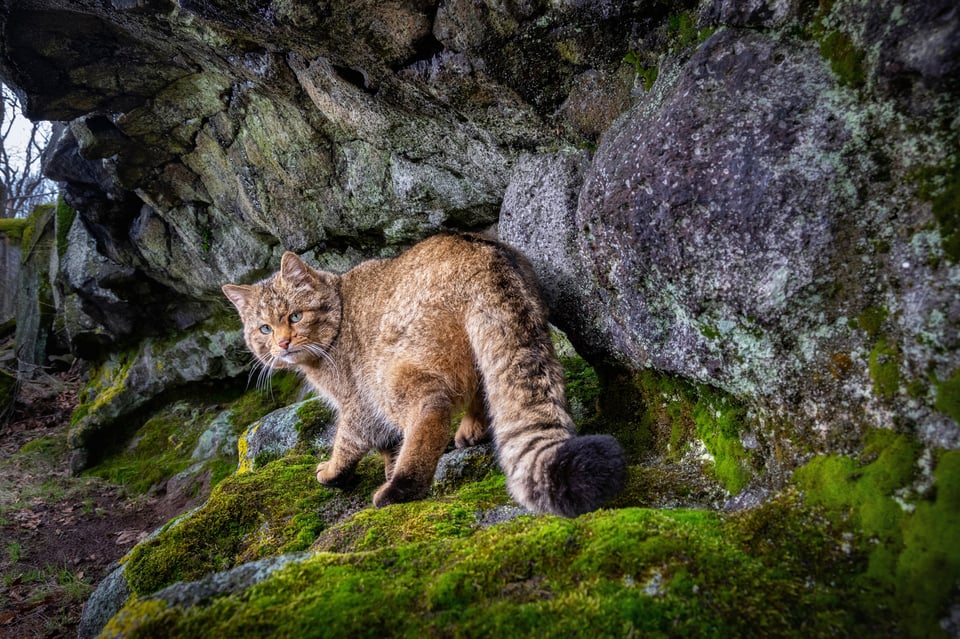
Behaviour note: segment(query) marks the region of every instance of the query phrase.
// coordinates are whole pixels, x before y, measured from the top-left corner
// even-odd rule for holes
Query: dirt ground
[[[0,419],[0,581],[0,638],[75,637],[84,601],[120,558],[137,542],[184,507],[161,497],[128,497],[122,488],[97,478],[70,476],[67,431],[81,381],[79,372],[69,371],[22,384],[12,413]]]

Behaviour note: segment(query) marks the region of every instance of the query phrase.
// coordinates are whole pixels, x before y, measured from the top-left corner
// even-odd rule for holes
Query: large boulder
[[[844,31],[819,32],[816,25],[800,37],[727,28],[714,34],[688,59],[662,68],[655,86],[606,132],[595,154],[568,152],[530,156],[519,162],[505,196],[499,232],[529,255],[540,273],[557,321],[590,360],[609,367],[632,370],[652,368],[710,384],[749,401],[777,422],[785,419],[817,435],[821,447],[841,446],[866,427],[908,426],[933,446],[957,447],[960,441],[951,389],[960,370],[960,267],[954,245],[955,198],[949,163],[960,149],[955,118],[957,87],[943,73],[960,38],[960,15],[935,20],[936,12],[917,9],[894,31],[902,41],[932,41],[928,68],[907,74],[908,59],[878,62],[875,68]],[[897,50],[890,34],[879,28],[854,34],[860,46]],[[877,18],[898,9],[885,5],[859,10],[839,6],[823,22],[860,11]],[[891,87],[883,75],[888,68],[902,69],[901,83]]]

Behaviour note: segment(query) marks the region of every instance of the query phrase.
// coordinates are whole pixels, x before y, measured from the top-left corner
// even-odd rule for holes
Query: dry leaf
[[[138,542],[145,538],[148,534],[148,532],[136,530],[127,530],[116,533],[117,537],[115,541],[116,544],[121,545],[127,544],[131,542]]]

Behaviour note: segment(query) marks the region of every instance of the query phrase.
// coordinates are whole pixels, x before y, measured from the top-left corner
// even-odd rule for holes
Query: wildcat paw
[[[396,478],[396,477],[381,486],[375,493],[373,497],[373,503],[377,508],[396,503],[401,503],[418,500],[424,497],[428,491],[429,486],[425,487],[417,485],[414,481],[408,478]]]
[[[353,472],[351,471],[337,473],[335,467],[330,461],[319,463],[316,469],[316,477],[319,482],[325,486],[339,488],[346,488],[351,486],[355,483]]]
[[[490,431],[485,423],[469,415],[464,415],[454,437],[455,447],[459,449],[478,445],[487,441],[490,439]]]

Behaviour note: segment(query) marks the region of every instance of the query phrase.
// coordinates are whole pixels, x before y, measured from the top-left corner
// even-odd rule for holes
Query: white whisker
[[[340,381],[340,372],[338,366],[329,353],[324,350],[320,345],[313,343],[306,343],[302,346],[311,353],[325,360],[329,363],[335,374],[339,384]]]

